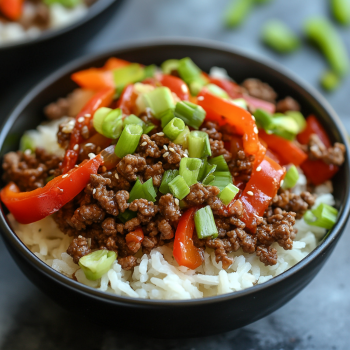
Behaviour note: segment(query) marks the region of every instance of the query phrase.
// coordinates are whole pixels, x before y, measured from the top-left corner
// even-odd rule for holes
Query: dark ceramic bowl
[[[104,293],[88,287],[68,278],[52,269],[32,254],[13,232],[6,219],[6,210],[2,205],[0,224],[5,243],[16,262],[26,276],[51,298],[70,311],[100,323],[106,323],[111,327],[128,329],[132,331],[164,337],[194,337],[229,331],[260,319],[282,306],[297,294],[312,280],[331,254],[344,229],[350,211],[349,194],[349,150],[344,129],[335,113],[320,95],[272,63],[267,63],[222,45],[204,42],[181,40],[170,41],[168,40],[135,45],[112,50],[103,54],[85,59],[80,59],[54,73],[33,89],[20,103],[8,118],[0,134],[1,153],[18,149],[18,139],[25,130],[35,127],[43,118],[42,110],[46,104],[70,92],[76,86],[69,79],[70,74],[78,69],[102,65],[107,58],[113,55],[128,60],[142,63],[148,65],[153,63],[158,64],[169,58],[179,58],[190,56],[204,71],[208,71],[213,65],[226,68],[229,74],[239,82],[248,77],[255,77],[267,82],[278,92],[280,97],[290,95],[300,102],[304,114],[314,113],[326,128],[333,141],[338,141],[346,144],[347,150],[346,160],[334,180],[334,193],[339,211],[339,219],[329,236],[307,257],[289,270],[267,282],[239,292],[195,300],[177,301],[160,301],[136,299]]]

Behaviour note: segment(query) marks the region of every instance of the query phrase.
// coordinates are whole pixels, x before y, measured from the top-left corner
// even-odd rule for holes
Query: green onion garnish
[[[138,117],[132,114],[133,115],[130,115],[124,119],[123,124],[124,122],[124,128],[125,126],[125,125],[132,124],[139,125],[143,127],[145,123]]]
[[[297,169],[294,164],[288,170],[283,181],[282,189],[288,189],[293,188],[296,184],[299,178],[299,174]]]
[[[148,123],[144,125],[143,128],[143,133],[146,134],[147,134],[155,128],[155,125],[152,123]]]
[[[197,158],[182,158],[180,162],[179,173],[184,179],[186,182],[188,186],[190,186],[196,183],[198,178],[200,168],[201,168],[202,164],[202,160]]]
[[[209,84],[205,86],[211,93],[217,96],[228,100],[229,96],[226,91],[221,88],[218,86],[214,84]]]
[[[23,152],[29,149],[30,150],[33,152],[35,151],[35,143],[33,139],[26,133],[24,133],[20,140],[20,150]]]
[[[128,203],[130,203],[136,199],[144,198],[145,196],[143,190],[143,185],[139,179],[138,177],[134,185],[129,194],[129,198]]]
[[[185,130],[185,124],[183,120],[179,118],[176,117],[172,119],[163,129],[164,134],[171,140],[173,141],[174,140],[179,136],[179,134]]]
[[[131,64],[113,71],[114,78],[114,82],[117,90],[124,87],[128,84],[134,83],[143,79],[144,75],[144,68],[142,68],[140,64],[136,63],[131,63]]]
[[[254,4],[254,0],[231,0],[229,5],[227,9],[225,11],[224,22],[227,27],[235,27],[240,25],[246,18],[250,12]]]
[[[169,88],[165,87],[158,87],[153,90],[142,95],[145,106],[151,108],[153,114],[158,120],[164,111],[174,108],[174,102],[172,94]]]
[[[117,144],[115,148],[115,154],[120,158],[122,158],[128,154],[133,154],[135,151],[139,143],[140,138],[143,132],[142,126],[138,125],[130,124],[125,126],[124,130],[122,132]]]
[[[205,183],[209,175],[210,175],[216,170],[217,166],[216,164],[210,164],[207,159],[208,158],[205,158],[199,171],[198,180],[204,183]],[[214,179],[213,177],[212,179]]]
[[[153,64],[152,65],[146,66],[144,69],[144,74],[143,79],[149,78],[154,76],[157,70],[157,66]]]
[[[127,209],[123,212],[124,213],[120,212],[117,217],[122,223],[125,223],[130,220],[136,217],[137,216],[137,212],[134,212],[128,209]]]
[[[202,183],[204,183],[202,184],[207,186],[209,185],[213,185],[214,179],[215,181],[215,176],[213,174],[209,174],[203,179]]]
[[[309,209],[304,215],[304,219],[305,221],[308,225],[316,226],[328,229],[332,228],[336,222],[338,213],[338,210],[329,205],[325,204],[326,203],[321,203],[317,208],[310,211]]]
[[[247,110],[248,108],[247,101],[242,98],[237,99],[231,100],[231,102],[239,107],[241,107],[243,109]]]
[[[102,124],[105,118],[112,110],[111,108],[104,107],[100,107],[102,108],[97,109],[93,116],[93,126],[98,133],[103,134],[102,128]]]
[[[181,119],[188,125],[194,128],[194,129],[198,129],[202,123],[206,115],[206,113],[202,107],[200,106],[187,101],[181,101],[176,104],[175,111],[175,116]]]
[[[330,91],[334,90],[335,89],[338,87],[341,81],[340,77],[335,73],[332,71],[326,70],[328,71],[324,72],[322,76],[320,81],[321,85],[325,90]]]
[[[213,182],[210,185],[218,187],[221,191],[229,184],[232,184],[232,176],[230,172],[229,171],[225,171],[219,172],[220,171],[215,171],[212,175],[215,177]]]
[[[159,188],[159,191],[163,194],[171,193],[168,185],[175,177],[179,175],[179,171],[177,170],[168,170],[164,172],[161,184]]]
[[[170,191],[173,195],[175,197],[179,199],[180,200],[187,196],[190,192],[190,189],[185,180],[181,175],[177,175],[172,181],[171,180],[168,184]]]
[[[102,133],[105,137],[113,139],[117,139],[120,135],[122,131],[123,123],[122,116],[122,112],[119,108],[114,110],[113,110],[107,114],[102,123]]]
[[[161,127],[164,128],[174,117],[175,119],[174,111],[172,109],[168,109],[160,115],[161,123]]]
[[[136,199],[142,199],[140,198],[146,199],[149,201],[155,202],[156,198],[156,192],[153,185],[153,181],[151,177],[149,180],[142,184],[138,178],[137,181],[136,181],[131,191],[130,191],[128,203],[130,203]]]
[[[162,72],[165,74],[171,74],[172,71],[177,70],[178,70],[179,62],[179,60],[174,59],[171,59],[164,61],[161,65]]]
[[[238,188],[232,184],[228,184],[220,193],[218,196],[225,205],[228,205],[234,198],[239,191],[239,188]]]
[[[285,114],[289,117],[293,118],[296,123],[297,123],[298,127],[298,133],[302,132],[306,127],[307,124],[305,119],[303,115],[300,112],[296,111],[287,111]]]
[[[205,207],[200,209],[195,213],[194,218],[197,235],[199,239],[209,238],[210,237],[214,239],[218,236],[218,232],[214,219],[213,213],[209,205]]]
[[[350,1],[348,0],[331,0],[331,6],[333,15],[336,20],[340,23],[344,25],[349,25],[350,23]]]
[[[177,138],[173,141],[175,144],[179,144],[182,145],[183,148],[186,149],[188,148],[188,138],[190,134],[190,131],[188,126],[186,126],[183,132],[180,133]]]
[[[116,259],[117,255],[114,251],[100,250],[96,251],[82,257],[79,261],[79,265],[83,271],[87,279],[92,280],[96,280],[102,277],[106,273],[107,273]]]
[[[225,171],[229,171],[229,168],[225,159],[223,155],[221,155],[216,157],[215,157],[208,160],[208,161],[210,164],[214,164],[218,167],[216,167],[216,171],[222,172]]]
[[[212,154],[208,135],[206,132],[200,131],[192,131],[189,136],[188,139],[188,146],[189,156],[192,158],[203,158],[209,156]]]

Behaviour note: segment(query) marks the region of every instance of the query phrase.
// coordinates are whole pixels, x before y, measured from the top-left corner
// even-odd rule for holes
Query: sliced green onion
[[[125,126],[125,125],[132,124],[139,125],[143,127],[145,124],[140,118],[132,114],[125,118],[123,124],[124,122],[124,128]]]
[[[156,198],[157,195],[153,185],[153,181],[151,177],[149,180],[142,184],[138,178],[137,181],[136,181],[131,191],[130,190],[129,198],[128,202],[130,203],[136,199],[142,199],[140,198],[146,199],[149,201],[155,202]]]
[[[232,184],[232,176],[230,172],[226,171],[221,172],[217,171],[215,171],[212,175],[215,177],[213,181],[210,185],[212,186],[216,186],[217,187],[222,191],[227,185]]]
[[[226,9],[224,18],[224,22],[227,27],[235,27],[240,25],[246,18],[250,12],[254,4],[254,0],[231,0],[228,8]]]
[[[127,209],[123,212],[124,213],[120,212],[117,217],[122,223],[125,223],[130,220],[136,217],[137,216],[137,212],[132,211],[128,209]]]
[[[300,112],[296,111],[287,111],[285,114],[290,117],[294,119],[298,126],[298,133],[302,132],[306,127],[307,124],[305,119],[303,115]]]
[[[153,64],[152,65],[146,66],[144,69],[144,74],[143,79],[149,78],[154,76],[157,70],[157,66]]]
[[[200,131],[192,131],[189,136],[188,139],[188,143],[189,157],[194,158],[203,158],[209,156],[212,154],[208,135],[206,132]]]
[[[116,145],[115,150],[115,154],[120,158],[122,158],[128,154],[133,154],[135,151],[139,143],[139,141],[143,132],[142,126],[138,125],[130,124],[125,126],[124,130],[122,132],[117,144]]]
[[[330,229],[333,227],[337,220],[338,210],[329,205],[325,204],[326,203],[321,203],[317,208],[310,211],[310,210],[305,213],[304,218],[305,222],[309,225],[321,227],[328,229]]]
[[[120,135],[122,131],[123,123],[122,116],[122,112],[119,108],[114,110],[113,110],[107,114],[102,123],[102,133],[105,137],[113,139],[117,139]]]
[[[151,109],[154,116],[159,119],[163,112],[169,109],[174,109],[174,100],[171,92],[169,88],[165,87],[158,87],[153,90],[142,95],[145,106]]]
[[[202,183],[207,186],[208,185],[213,185],[215,178],[216,177],[212,174],[208,174],[204,179]]]
[[[106,273],[107,273],[116,259],[117,255],[114,251],[100,250],[96,251],[82,257],[79,261],[79,265],[83,271],[87,279],[92,280],[96,280],[102,277]]]
[[[174,140],[179,136],[179,134],[185,130],[185,124],[183,120],[179,118],[176,117],[172,119],[163,129],[164,134],[171,140],[173,141]]]
[[[134,83],[143,79],[144,75],[144,69],[140,64],[136,63],[132,63],[124,67],[116,69],[113,72],[114,82],[117,90],[125,87],[128,84]]]
[[[183,148],[186,149],[188,148],[188,138],[190,134],[190,131],[188,126],[186,126],[183,132],[180,133],[177,138],[173,141],[175,144],[179,144],[182,145]]]
[[[20,150],[23,152],[29,149],[30,151],[34,152],[35,150],[35,143],[33,139],[26,133],[24,133],[20,140]]]
[[[161,184],[159,188],[159,191],[163,194],[171,193],[168,185],[175,177],[179,175],[179,171],[177,170],[168,170],[164,172]]]
[[[55,4],[57,4],[56,3],[68,8],[73,8],[77,6],[77,5],[81,3],[81,0],[44,0],[44,3],[49,6]]]
[[[188,85],[190,89],[192,95],[197,95],[202,88],[207,82],[206,81],[202,76],[202,72],[198,66],[188,57],[187,57],[180,60],[178,65],[178,69],[177,69],[181,77]]]
[[[190,193],[190,189],[185,180],[181,175],[177,175],[172,181],[171,180],[168,184],[170,191],[173,195],[175,197],[181,200],[185,197]]]
[[[210,237],[214,239],[218,236],[218,231],[215,223],[213,214],[212,210],[209,205],[196,211],[194,218],[197,235],[199,239],[209,238]]]
[[[340,79],[338,75],[332,71],[328,71],[328,69],[321,77],[320,83],[323,88],[328,91],[331,91],[335,89],[339,86],[340,82]]]
[[[220,193],[218,196],[225,205],[227,205],[232,201],[239,191],[239,188],[238,188],[232,184],[228,184]]]
[[[174,117],[175,119],[174,111],[172,109],[168,109],[160,115],[161,123],[161,127],[164,128]]]
[[[264,43],[274,50],[280,53],[288,53],[296,50],[300,45],[300,40],[286,24],[279,20],[268,20],[264,25],[262,31],[262,39]]]
[[[145,197],[145,195],[143,189],[143,185],[139,179],[138,177],[134,185],[129,194],[129,198],[128,203],[130,203],[136,199],[140,199]]]
[[[271,114],[264,110],[260,109],[256,109],[254,112],[254,116],[256,121],[256,123],[259,128],[263,128],[266,132],[266,130],[270,130],[273,123],[273,117]]]
[[[350,1],[348,0],[331,0],[331,5],[334,18],[340,23],[344,25],[349,25],[350,23]]]
[[[279,116],[281,117],[277,117],[273,118],[273,125],[271,131],[275,134],[288,140],[294,140],[295,136],[297,135],[299,131],[299,127],[297,123],[292,117],[284,116]]]
[[[93,116],[93,126],[98,133],[103,134],[102,128],[102,124],[105,118],[112,110],[111,108],[104,107],[100,107],[102,108],[97,109]]]
[[[193,127],[194,129],[198,129],[202,123],[206,115],[206,113],[202,107],[200,106],[187,101],[181,101],[176,104],[175,111],[175,116],[181,119],[189,126]]]
[[[205,86],[211,93],[217,96],[228,100],[229,96],[226,91],[221,88],[218,86],[214,84],[209,84]]]
[[[196,183],[198,178],[199,172],[202,165],[202,160],[197,158],[182,158],[180,162],[179,173],[182,176],[186,182],[188,186],[190,186]]]
[[[288,170],[283,181],[283,185],[282,186],[283,189],[288,189],[293,188],[296,184],[299,178],[299,173],[295,165],[292,165]]]
[[[210,175],[216,170],[217,166],[216,164],[210,164],[207,159],[208,158],[205,158],[199,171],[198,180],[204,183],[207,179],[209,175]],[[213,177],[212,180],[214,179]]]
[[[247,110],[248,108],[247,101],[242,98],[237,99],[231,100],[232,103],[242,108],[243,109]]]
[[[148,123],[144,125],[143,128],[143,133],[146,134],[147,134],[155,128],[155,125],[152,123]]]
[[[179,60],[174,59],[171,59],[164,61],[161,65],[162,72],[165,74],[171,74],[172,72],[173,71],[178,70],[179,62]]]
[[[223,155],[222,155],[209,159],[208,163],[217,165],[216,170],[217,171],[221,172],[225,171],[229,171],[229,168],[227,164],[226,160],[225,160]]]

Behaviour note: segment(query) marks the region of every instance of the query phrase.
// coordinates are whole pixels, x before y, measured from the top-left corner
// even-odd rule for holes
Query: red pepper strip
[[[173,249],[173,255],[175,259],[180,266],[185,266],[191,269],[195,269],[201,265],[203,261],[203,258],[198,249],[194,246],[192,238],[194,231],[195,224],[194,223],[194,214],[198,208],[192,207],[187,210],[181,217],[176,230]]]
[[[128,61],[113,57],[112,57],[108,59],[103,67],[103,69],[108,70],[113,70],[125,67],[126,66],[130,65],[130,62]]]
[[[256,231],[257,223],[257,218],[262,216],[269,205],[272,199],[276,194],[285,175],[285,169],[268,157],[266,155],[264,159],[260,164],[258,169],[253,170],[252,174],[240,198],[244,208],[243,212],[242,221],[247,225],[245,226],[254,233]]]
[[[102,157],[99,155],[88,161],[84,161],[79,167],[72,169],[69,173],[57,177],[52,180],[45,186],[29,192],[20,192],[19,188],[12,182],[10,183],[1,190],[0,195],[2,201],[13,215],[18,222],[24,224],[28,224],[40,220],[57,211],[81,192],[86,186],[90,180],[90,175],[97,173],[99,167],[103,162]]]
[[[332,146],[331,142],[325,130],[318,120],[317,120],[315,116],[311,115],[306,119],[307,125],[305,129],[305,130],[297,135],[297,140],[302,144],[308,144],[311,134],[317,134],[322,142],[328,148]]]
[[[134,86],[135,85],[131,84],[125,87],[119,100],[118,99],[117,107],[121,109],[124,114],[129,115],[131,114],[137,98],[137,94],[134,91]]]
[[[129,249],[133,251],[138,250],[141,246],[142,240],[143,242],[144,236],[143,231],[141,227],[140,227],[133,231],[128,233],[125,237],[126,242]]]
[[[262,128],[259,132],[259,136],[268,146],[271,150],[283,159],[289,164],[290,163],[298,166],[306,160],[308,156],[305,152],[300,149],[297,145],[292,142],[273,134],[267,134]]]
[[[207,111],[213,111],[218,114],[223,116],[226,118],[226,122],[231,125],[242,130],[244,134],[243,139],[243,143],[244,151],[248,154],[254,154],[258,153],[260,144],[258,136],[256,132],[257,130],[256,124],[251,114],[247,111],[237,106],[228,100],[219,97],[214,95],[204,88],[202,90],[197,98],[198,100],[198,104],[203,107]]]
[[[218,86],[227,92],[229,96],[233,99],[243,98],[254,110],[259,108],[267,111],[272,114],[275,113],[275,104],[247,95],[242,93],[241,87],[237,84],[228,80],[215,78],[210,78],[210,82]]]
[[[183,80],[177,77],[169,75],[162,75],[159,80],[162,85],[166,87],[167,87],[178,96],[180,100],[189,100],[189,95],[190,95],[188,87],[184,82]]]
[[[62,172],[65,173],[74,167],[77,161],[79,153],[79,148],[75,147],[76,145],[80,145],[84,140],[81,134],[81,131],[84,126],[87,126],[90,130],[90,122],[96,110],[101,107],[109,106],[112,101],[114,93],[114,88],[105,88],[94,95],[77,115],[75,125],[71,135],[70,142],[69,146],[66,152],[62,165]],[[79,121],[81,117],[84,121]]]
[[[0,0],[0,12],[5,15],[5,16],[11,20],[15,21],[17,20],[21,17],[23,9],[23,0]]]

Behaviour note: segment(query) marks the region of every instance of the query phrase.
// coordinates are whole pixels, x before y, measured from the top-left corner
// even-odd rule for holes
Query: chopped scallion
[[[228,205],[234,198],[239,191],[239,188],[238,188],[232,184],[228,184],[220,193],[218,196],[225,205]]]
[[[136,199],[144,198],[145,196],[143,190],[143,185],[139,179],[138,177],[134,185],[129,194],[129,198],[128,203],[130,203]]]
[[[105,137],[113,139],[117,139],[120,135],[122,131],[123,123],[122,116],[122,112],[119,108],[109,112],[102,122],[102,133]]]
[[[145,124],[140,118],[132,114],[133,115],[130,115],[124,119],[123,124],[124,122],[124,126],[130,124],[134,124],[139,125],[143,127]]]
[[[198,210],[197,211],[194,216],[195,225],[198,238],[201,239],[207,238],[211,237],[213,239],[217,237],[218,235],[218,231],[215,223],[213,214],[212,210],[209,205],[205,207]]]
[[[337,88],[339,85],[341,81],[340,77],[335,73],[333,71],[327,70],[328,71],[324,72],[322,76],[320,81],[321,85],[325,90],[330,91],[331,91]]]
[[[305,213],[304,218],[305,222],[309,225],[321,227],[328,229],[332,228],[336,222],[338,213],[338,210],[329,205],[325,204],[326,203],[321,203],[317,208],[310,211],[310,210]]]
[[[34,139],[29,136],[28,133],[24,133],[20,140],[20,150],[23,152],[29,149],[30,150],[33,152],[35,151],[35,144]]]
[[[164,172],[161,184],[159,188],[159,191],[163,194],[170,193],[170,190],[168,185],[175,177],[179,175],[179,171],[177,170],[168,170]]]
[[[205,86],[211,93],[217,96],[228,100],[229,96],[226,91],[221,88],[218,86],[214,84],[209,84]]]
[[[192,158],[203,158],[209,156],[212,154],[208,135],[206,132],[200,131],[192,131],[189,136],[188,139],[188,144],[189,156]]]
[[[160,115],[161,123],[161,127],[164,128],[174,117],[175,119],[174,111],[172,109],[168,109]]]
[[[128,154],[133,154],[135,151],[139,143],[139,141],[143,132],[142,126],[133,124],[130,124],[125,126],[124,130],[122,132],[117,144],[115,148],[115,154],[120,158],[122,158]]]
[[[216,170],[217,171],[221,172],[225,171],[229,171],[229,168],[225,159],[223,155],[221,155],[216,157],[215,157],[208,160],[209,163],[217,165]]]
[[[149,78],[154,76],[157,70],[157,66],[153,64],[153,65],[146,66],[144,69],[144,74],[143,79]]]
[[[283,181],[282,189],[288,189],[293,188],[296,184],[299,178],[299,174],[297,169],[294,164],[288,170]]]
[[[136,217],[137,216],[137,212],[134,212],[128,209],[127,209],[123,212],[124,213],[120,212],[117,217],[122,223],[124,223]]]
[[[102,128],[102,124],[105,118],[112,110],[111,108],[104,107],[100,107],[102,108],[97,109],[93,116],[93,125],[95,129],[98,133],[103,134]]]
[[[296,111],[287,111],[285,114],[290,117],[294,119],[298,126],[298,133],[302,132],[306,127],[307,124],[305,119],[303,115],[300,112]]]
[[[136,63],[131,63],[131,64],[113,71],[114,78],[114,82],[117,90],[118,89],[122,88],[121,89],[127,85],[138,81],[142,80],[144,76],[144,68],[142,68],[140,64]]]
[[[209,185],[218,187],[221,191],[229,184],[232,184],[232,176],[230,172],[228,171],[218,172],[220,171],[216,171],[211,175],[214,175],[214,181]]]
[[[149,180],[142,184],[138,178],[137,180],[129,194],[129,198],[128,202],[130,203],[136,199],[138,199],[143,198],[148,200],[149,201],[155,202],[156,198],[156,192],[153,185],[153,181],[151,177]]]
[[[248,108],[247,101],[242,98],[237,99],[231,100],[231,102],[239,107],[241,107],[243,109],[247,110]]]
[[[200,168],[201,168],[202,164],[202,160],[197,158],[182,158],[180,162],[179,173],[184,179],[186,182],[188,186],[190,186],[196,183],[198,178]]]
[[[152,123],[148,123],[144,125],[143,128],[143,133],[146,134],[147,134],[155,128],[155,125]]]
[[[161,64],[162,73],[163,72],[164,74],[168,74],[168,75],[172,73],[172,71],[177,70],[179,65],[179,60],[174,59],[170,59],[165,61]]]
[[[151,108],[153,114],[158,120],[164,111],[174,108],[174,100],[171,92],[169,88],[165,87],[158,87],[153,90],[142,95],[145,106]]]
[[[179,134],[185,130],[185,124],[183,120],[179,118],[176,117],[172,119],[163,129],[164,134],[171,140],[173,141],[174,140],[179,136]]]
[[[173,141],[175,144],[179,144],[182,145],[183,148],[186,149],[188,148],[188,138],[190,134],[190,131],[188,126],[186,126],[183,132],[180,133],[177,138]]]
[[[208,158],[205,158],[200,169],[198,177],[198,180],[204,183],[205,183],[209,175],[213,173],[216,169],[216,164],[210,164],[207,159]],[[214,179],[213,177],[212,179]]]
[[[187,101],[181,101],[176,104],[175,111],[175,116],[181,119],[189,126],[193,127],[194,129],[198,129],[202,123],[206,115],[206,113],[202,107],[200,106]]]
[[[170,191],[173,195],[175,197],[181,200],[185,197],[190,193],[190,189],[185,180],[181,175],[177,175],[172,181],[171,180],[168,184]]]

